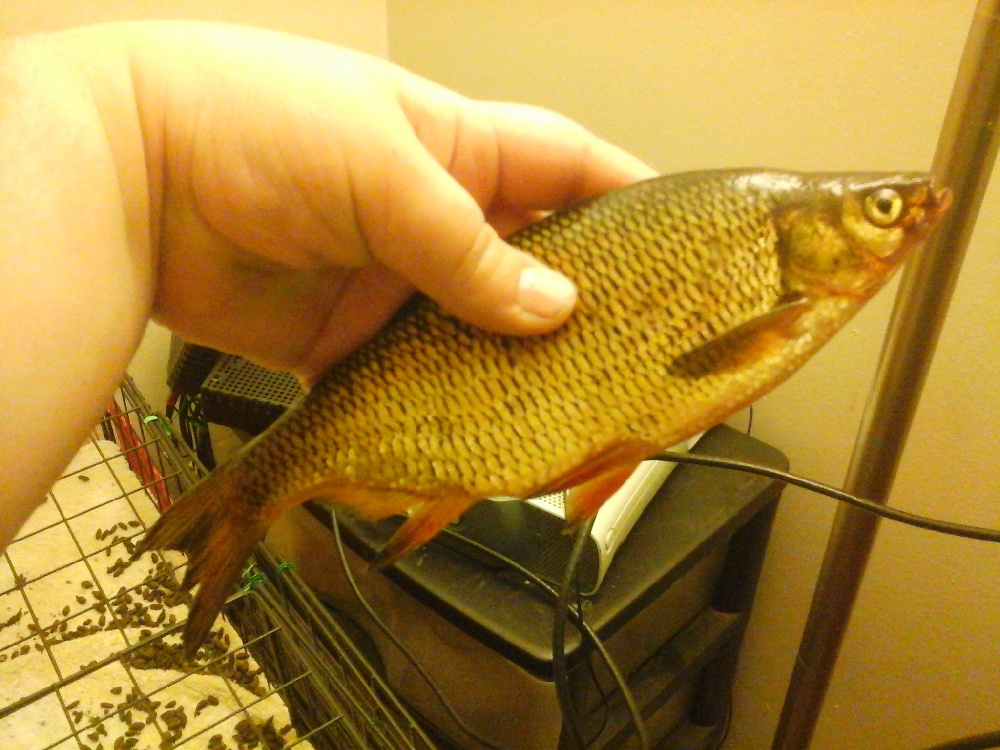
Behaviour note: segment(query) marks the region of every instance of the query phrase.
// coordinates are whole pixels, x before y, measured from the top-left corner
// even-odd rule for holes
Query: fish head
[[[923,240],[951,203],[951,192],[947,189],[935,190],[927,174],[816,175],[806,181],[775,209],[775,226],[778,231],[783,290],[787,295],[813,298],[827,296],[848,297],[861,301],[869,298],[884,284],[916,244]]]

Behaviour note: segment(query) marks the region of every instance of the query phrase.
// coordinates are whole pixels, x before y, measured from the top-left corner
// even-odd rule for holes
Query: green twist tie
[[[244,581],[243,592],[249,592],[257,585],[267,583],[267,577],[257,569],[256,564],[251,564],[242,572],[242,578]]]
[[[248,592],[252,590],[257,585],[267,583],[267,579],[265,575],[261,574],[257,574],[247,580],[243,587],[243,591]]]
[[[294,570],[296,566],[292,562],[285,561],[278,564],[275,569],[275,574],[280,577],[281,573],[286,570]]]
[[[167,436],[173,437],[172,430],[168,421],[156,414],[152,414],[143,418],[143,423],[148,424],[157,420],[160,424],[162,430],[163,429]]]

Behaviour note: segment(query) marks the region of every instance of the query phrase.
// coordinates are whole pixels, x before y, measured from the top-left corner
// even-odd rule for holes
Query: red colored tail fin
[[[133,558],[147,551],[172,549],[187,553],[188,561],[182,588],[187,591],[199,584],[183,635],[185,654],[192,657],[206,637],[228,597],[234,590],[242,570],[255,545],[262,539],[267,529],[258,516],[245,514],[246,504],[242,499],[237,470],[229,464],[220,468],[184,495],[165,512],[137,546]]]

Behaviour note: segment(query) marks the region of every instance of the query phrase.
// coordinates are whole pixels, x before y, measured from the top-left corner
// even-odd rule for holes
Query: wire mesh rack
[[[432,748],[430,741],[347,635],[291,568],[260,547],[244,575],[244,588],[231,596],[206,645],[191,659],[184,658],[180,638],[190,596],[177,585],[184,563],[183,555],[155,553],[130,561],[136,538],[176,498],[205,472],[183,444],[173,438],[168,422],[151,412],[131,381],[126,380],[97,428],[0,561],[0,736],[13,746],[47,750],[105,750],[265,748]]]

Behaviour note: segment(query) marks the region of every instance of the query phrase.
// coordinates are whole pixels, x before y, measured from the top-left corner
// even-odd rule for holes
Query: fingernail
[[[532,315],[543,318],[553,318],[566,313],[576,303],[577,291],[571,281],[561,274],[546,267],[529,266],[523,270],[520,277],[517,302],[521,309]]]

